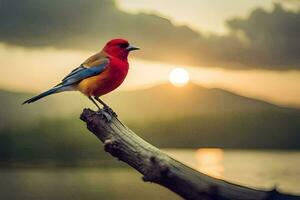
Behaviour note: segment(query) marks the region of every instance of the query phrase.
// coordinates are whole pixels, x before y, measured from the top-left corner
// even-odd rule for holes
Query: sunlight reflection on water
[[[231,182],[255,188],[272,189],[275,185],[280,191],[291,192],[296,194],[300,194],[300,187],[299,183],[300,177],[300,151],[276,150],[225,150],[217,148],[200,148],[198,149],[170,149],[164,150],[172,157],[201,172],[214,177],[224,179]]]
[[[196,156],[197,166],[197,170],[217,178],[223,178],[224,170],[224,163],[223,165],[224,157],[224,152],[222,149],[214,148],[201,148],[197,150],[196,151]]]

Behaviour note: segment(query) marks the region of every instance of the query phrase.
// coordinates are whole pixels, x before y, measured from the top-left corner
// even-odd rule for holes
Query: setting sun
[[[186,85],[189,81],[190,80],[188,71],[182,68],[174,68],[176,69],[172,69],[172,70],[169,74],[169,80],[173,85],[178,86],[182,86]]]

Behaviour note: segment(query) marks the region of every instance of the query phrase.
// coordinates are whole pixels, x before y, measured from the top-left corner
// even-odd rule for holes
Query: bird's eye
[[[126,48],[130,45],[127,43],[123,43],[119,45],[121,49],[122,48]]]

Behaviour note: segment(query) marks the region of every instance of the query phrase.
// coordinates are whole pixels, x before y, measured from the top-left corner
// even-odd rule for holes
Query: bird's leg
[[[88,96],[89,99],[97,106],[98,110],[97,114],[98,113],[104,118],[106,118],[107,122],[111,121],[112,118],[110,113],[109,112],[104,110],[99,107],[99,106],[91,96]]]
[[[91,96],[88,96],[89,99],[97,106],[98,110],[102,110],[101,109],[99,106]]]
[[[107,104],[98,97],[94,97],[96,101],[98,101],[101,105],[102,103],[103,107],[109,107]]]
[[[107,121],[107,122],[111,121],[112,118],[110,113],[108,111],[104,110],[105,106],[103,109],[101,109],[94,99],[90,96],[87,97],[96,105],[98,109],[97,113],[101,115],[101,117],[105,118]]]
[[[103,110],[106,111],[112,115],[116,118],[117,118],[117,114],[104,102],[98,97],[94,97],[96,101],[97,101],[101,104],[103,105]]]

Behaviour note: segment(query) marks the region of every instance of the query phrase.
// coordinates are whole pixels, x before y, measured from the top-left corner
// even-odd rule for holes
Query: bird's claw
[[[105,111],[111,115],[116,118],[118,117],[116,113],[109,107],[108,106],[104,106],[103,109]]]
[[[102,109],[101,109],[97,111],[97,114],[101,116],[101,118],[105,119],[107,121],[105,122],[109,122],[113,119],[112,118],[111,114],[106,111]]]
[[[106,122],[110,122],[111,121],[113,117],[117,118],[117,115],[110,107],[106,106],[104,107],[97,112],[97,115],[98,113],[101,117],[106,119]]]

